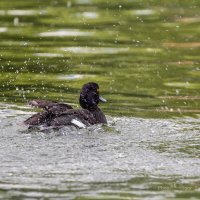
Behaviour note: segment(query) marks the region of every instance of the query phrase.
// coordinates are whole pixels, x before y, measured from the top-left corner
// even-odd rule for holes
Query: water
[[[133,1],[77,0],[71,1],[61,0],[33,1],[19,0],[0,0],[0,142],[0,199],[129,199],[200,199],[200,177],[199,112],[200,101],[199,50],[200,45],[199,38],[199,9],[200,3],[196,1]],[[101,94],[107,99],[108,103],[100,105],[109,120],[108,126],[96,126],[80,130],[73,128],[64,128],[60,130],[29,130],[23,125],[23,121],[36,111],[25,106],[28,100],[37,98],[64,101],[78,108],[78,97],[81,85],[89,81],[99,82]]]
[[[104,109],[109,115],[122,116],[154,117],[193,116],[199,113],[199,51],[199,32],[198,25],[200,20],[199,15],[198,2],[177,1],[173,2],[167,1],[161,2],[153,1],[149,2],[145,1],[116,1],[108,2],[103,0],[99,1],[82,1],[50,0],[43,2],[34,0],[30,1],[22,0],[16,1],[12,0],[8,1],[2,0],[0,4],[0,12],[1,22],[0,29],[1,51],[0,56],[1,62],[0,71],[1,75],[0,82],[0,101],[22,105],[28,100],[34,98],[51,99],[73,103],[77,103],[77,97],[82,84],[89,81],[96,81],[101,85],[101,90],[109,101],[109,106],[104,105]]]
[[[66,128],[57,131],[51,130],[38,130],[28,131],[26,127],[21,124],[31,113],[24,111],[15,111],[11,109],[5,108],[3,113],[4,118],[1,122],[1,141],[0,156],[1,160],[0,171],[1,180],[0,185],[1,190],[0,195],[2,199],[99,199],[131,199],[135,198],[140,199],[166,199],[194,197],[199,198],[200,171],[199,120],[188,118],[174,120],[150,119],[123,117],[108,117],[109,122],[109,126],[96,126],[81,130]],[[5,113],[9,113],[6,118]]]

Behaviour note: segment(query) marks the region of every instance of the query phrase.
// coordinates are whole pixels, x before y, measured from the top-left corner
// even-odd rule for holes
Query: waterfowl
[[[27,119],[24,123],[29,126],[29,128],[42,125],[46,126],[59,127],[71,125],[75,126],[79,128],[84,128],[91,125],[98,124],[107,124],[106,118],[104,114],[98,106],[99,102],[106,102],[106,100],[99,95],[99,88],[98,84],[93,82],[88,83],[83,85],[80,93],[79,102],[82,109],[73,109],[73,107],[69,105],[64,103],[48,101],[44,100],[34,100],[29,102],[29,105],[45,109],[43,111],[36,114]]]

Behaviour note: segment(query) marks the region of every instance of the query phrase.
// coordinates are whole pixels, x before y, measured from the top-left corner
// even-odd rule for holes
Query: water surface
[[[1,51],[0,55],[1,63],[0,72],[1,92],[1,102],[21,104],[32,98],[54,99],[77,104],[77,98],[81,85],[88,81],[95,81],[99,83],[104,94],[109,100],[110,104],[103,107],[108,114],[117,116],[122,115],[145,117],[167,117],[199,114],[199,79],[199,49],[200,45],[199,36],[199,1],[190,2],[184,1],[150,1],[116,1],[108,2],[103,0],[99,1],[90,0],[86,1],[60,1],[50,0],[43,2],[34,0],[30,1],[21,0],[8,2],[3,0],[0,3],[1,24],[0,29]],[[61,76],[66,78],[60,79]]]
[[[74,0],[70,1],[62,0],[31,1],[23,0],[0,0],[0,7],[0,158],[0,199],[139,199],[199,199],[200,173],[199,118],[200,108],[200,72],[199,55],[200,41],[199,36],[200,30],[199,1],[166,0],[160,1],[140,1]],[[67,102],[78,108],[78,97],[81,85],[89,81],[99,82],[101,94],[107,99],[109,103],[100,105],[107,117],[109,122],[108,126],[96,126],[80,130],[73,128],[66,128],[59,130],[34,130],[30,131],[23,125],[23,121],[36,111],[25,106],[28,100],[37,98],[57,100]]]
[[[29,112],[16,111],[10,108],[4,108],[3,119],[1,114],[1,139],[0,158],[1,156],[0,174],[1,178],[0,185],[1,190],[0,196],[3,200],[6,196],[9,199],[131,199],[167,199],[195,197],[199,199],[200,170],[199,143],[200,135],[199,120],[189,118],[174,120],[150,119],[123,117],[108,117],[109,122],[109,126],[96,126],[79,130],[67,127],[60,130],[35,130],[29,131],[26,127],[21,124],[30,114]],[[4,115],[9,112],[8,116]]]

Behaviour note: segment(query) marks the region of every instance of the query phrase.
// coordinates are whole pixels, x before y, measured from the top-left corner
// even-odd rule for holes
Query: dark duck
[[[90,82],[83,85],[80,95],[79,102],[82,109],[74,109],[69,105],[64,103],[47,101],[45,100],[34,100],[29,102],[29,105],[45,109],[43,111],[36,114],[27,119],[24,123],[29,126],[29,128],[42,125],[47,126],[57,127],[61,127],[71,125],[75,126],[79,128],[84,128],[91,125],[98,124],[107,124],[106,118],[104,114],[98,106],[99,102],[106,102],[106,100],[99,95],[99,87],[97,83]]]

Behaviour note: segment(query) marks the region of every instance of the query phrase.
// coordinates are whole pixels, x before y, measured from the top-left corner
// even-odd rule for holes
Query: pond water
[[[34,0],[29,1],[25,0],[0,0],[0,128],[1,132],[0,141],[0,199],[176,199],[200,198],[200,125],[199,121],[200,111],[200,58],[199,51],[200,47],[199,30],[200,20],[199,1],[173,0],[150,1],[142,0],[109,1],[105,0],[48,0],[44,1]],[[82,84],[91,81],[99,82],[101,94],[109,101],[101,106],[107,117],[109,122],[108,126],[97,126],[79,130],[66,128],[59,130],[33,130],[29,132],[22,122],[36,111],[29,108],[26,104],[28,100],[37,98],[64,101],[78,108],[78,97]]]

